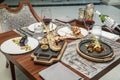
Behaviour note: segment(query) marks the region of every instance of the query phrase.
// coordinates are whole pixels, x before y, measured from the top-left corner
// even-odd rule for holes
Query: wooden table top
[[[50,66],[45,65],[37,64],[33,63],[35,62],[31,59],[31,56],[32,52],[30,52],[25,54],[19,55],[13,55],[5,54],[6,57],[15,65],[22,71],[23,71],[23,73],[27,75],[27,77],[31,79],[32,80],[43,80],[39,75],[38,73],[42,70]],[[11,38],[17,37],[20,36],[20,35],[13,31],[8,31],[10,32],[7,32],[0,34],[0,44],[1,44],[5,41]],[[63,62],[64,65],[68,67],[73,71],[82,77],[86,78],[85,79],[85,80],[89,80],[87,77],[75,70],[69,66],[64,64]]]
[[[25,54],[19,55],[13,55],[5,54],[6,57],[15,65],[25,74],[26,74],[26,76],[32,80],[43,80],[39,75],[38,73],[42,70],[50,66],[45,65],[35,64],[33,60],[32,61],[31,56],[32,52],[30,52]],[[1,44],[5,41],[11,38],[17,37],[20,36],[20,35],[13,31],[8,31],[10,32],[1,33],[0,36],[0,44]],[[86,80],[94,80],[95,78],[91,79],[90,79],[81,73],[75,70],[69,66],[63,63],[63,64],[79,75],[85,79]],[[100,75],[95,77],[97,78],[95,79],[99,79],[99,77],[100,76],[104,75],[99,73],[99,74]],[[109,67],[112,68],[119,63],[118,61],[114,64],[114,66]],[[105,74],[106,73],[110,70],[112,69],[108,69],[104,72],[101,72]]]

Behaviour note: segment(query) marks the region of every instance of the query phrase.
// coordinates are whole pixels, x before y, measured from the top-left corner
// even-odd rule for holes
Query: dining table
[[[115,67],[119,64],[120,64],[120,39],[115,40],[109,39],[105,37],[103,37],[103,40],[111,46],[112,46],[112,47],[114,51],[116,56],[115,57],[112,61],[109,62],[101,63],[94,62],[87,60],[80,56],[79,57],[80,60],[77,62],[81,65],[77,65],[82,68],[79,69],[75,67],[69,63],[67,61],[65,56],[71,51],[76,54],[76,52],[73,52],[76,50],[75,46],[76,48],[76,43],[81,42],[79,41],[84,40],[90,38],[90,34],[87,35],[87,36],[82,39],[74,40],[67,39],[66,41],[68,42],[67,48],[65,50],[61,59],[61,60],[57,61],[61,63],[73,72],[80,76],[84,80],[97,80],[99,79]],[[31,80],[44,80],[38,73],[42,71],[43,70],[44,70],[51,66],[49,65],[38,64],[34,63],[34,62],[31,58],[31,54],[33,54],[34,50],[31,51],[24,54],[8,54],[3,52],[3,53],[7,59],[9,63],[11,72],[12,80],[16,80],[15,71],[15,66],[19,69]],[[20,37],[22,33],[23,34],[27,34],[29,36],[33,37],[33,36],[30,31],[26,30],[26,27],[19,29],[15,29],[7,32],[1,33],[0,34],[0,44],[1,46],[3,42],[4,43],[7,39],[8,40],[12,38]],[[79,26],[79,24],[78,22],[77,24],[75,19],[72,23],[71,21],[71,25],[75,25]],[[56,23],[56,25],[61,25],[60,23]],[[72,53],[71,54],[72,56]]]
[[[14,55],[3,53],[6,57],[9,62],[11,72],[12,78],[12,80],[16,80],[15,71],[15,66],[19,68],[30,80],[43,80],[43,77],[42,79],[38,73],[42,70],[47,69],[45,68],[50,67],[45,65],[35,64],[34,62],[31,58],[31,53],[32,55],[33,51],[30,52],[29,52],[25,54],[19,55],[21,54],[16,54]],[[3,33],[0,34],[0,39],[1,37],[0,44],[1,44],[5,41],[12,38],[18,37],[21,35],[19,34],[12,30],[13,31],[10,31]],[[86,79],[88,78],[83,75],[81,76],[85,77]],[[74,70],[74,69],[71,68],[71,70],[75,71]],[[64,62],[63,64],[65,65]],[[77,71],[76,73],[78,73]]]

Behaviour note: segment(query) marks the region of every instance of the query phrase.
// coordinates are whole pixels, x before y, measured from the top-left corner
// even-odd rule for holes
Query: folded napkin
[[[114,34],[109,32],[103,31],[102,32],[102,36],[103,36],[110,39],[115,40],[115,41],[120,38],[119,35]]]
[[[55,64],[40,72],[39,73],[40,76],[44,78],[44,80],[83,80],[83,78],[82,78],[73,72],[69,69],[59,62]]]
[[[120,38],[119,35],[114,34],[109,32],[103,31],[101,32],[101,36],[108,38],[115,41]],[[91,31],[90,30],[90,32],[91,32]]]

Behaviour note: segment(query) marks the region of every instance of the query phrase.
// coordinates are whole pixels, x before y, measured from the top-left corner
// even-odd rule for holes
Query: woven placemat
[[[61,61],[65,63],[78,71],[82,73],[88,77],[91,78],[93,77],[98,73],[107,67],[114,62],[120,58],[120,43],[114,41],[104,37],[101,37],[102,41],[103,41],[109,45],[113,48],[114,54],[117,56],[112,61],[104,63],[98,63],[90,61],[84,58],[79,55],[78,54],[76,50],[76,43],[77,45],[80,41],[84,40],[93,38],[92,37],[91,33],[90,35],[87,36],[81,39],[75,41],[68,44],[66,49],[62,57]]]

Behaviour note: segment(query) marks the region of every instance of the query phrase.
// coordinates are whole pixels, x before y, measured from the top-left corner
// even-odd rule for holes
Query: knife
[[[33,35],[29,33],[29,32],[21,28],[19,28],[22,32],[23,30],[23,33],[28,35],[32,37],[33,37]]]

